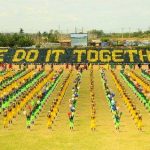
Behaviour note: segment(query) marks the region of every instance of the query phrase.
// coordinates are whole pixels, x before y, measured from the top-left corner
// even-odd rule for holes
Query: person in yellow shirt
[[[48,129],[51,129],[52,121],[51,116],[51,112],[49,111],[47,115],[47,119],[48,119],[47,123]]]
[[[51,118],[52,124],[53,124],[55,117],[53,106],[53,104],[50,109],[51,114]]]
[[[12,117],[15,118],[16,116],[16,104],[17,103],[13,102],[12,107]]]
[[[8,110],[4,110],[4,114],[3,117],[4,115],[3,124],[4,128],[7,128],[8,126]]]
[[[91,117],[91,125],[90,126],[92,131],[95,131],[96,127],[95,115],[93,114]]]
[[[9,124],[12,124],[12,107],[10,105],[8,108],[8,120]]]
[[[140,113],[138,116],[138,130],[142,131],[142,115]]]

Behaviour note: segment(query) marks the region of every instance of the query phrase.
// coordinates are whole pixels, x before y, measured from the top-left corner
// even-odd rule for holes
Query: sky
[[[137,31],[138,29],[145,30],[150,28],[150,0],[0,0],[0,32],[18,32],[20,28],[23,28],[25,32],[30,33],[35,33],[39,31],[43,32],[46,31],[48,32],[50,29],[54,29],[69,33],[75,31],[75,27],[77,28],[77,32],[81,32],[83,27],[84,33],[88,30],[94,29],[103,30],[108,33],[113,32],[120,32]]]

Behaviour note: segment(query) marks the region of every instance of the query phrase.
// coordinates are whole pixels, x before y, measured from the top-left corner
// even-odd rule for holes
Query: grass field
[[[127,92],[136,105],[139,110],[140,110],[143,117],[143,131],[139,132],[135,124],[131,117],[111,76],[110,75],[110,70],[106,70],[106,76],[108,80],[109,87],[114,91],[116,95],[115,99],[119,105],[120,109],[123,113],[121,120],[120,132],[116,131],[113,123],[112,114],[110,111],[105,95],[102,82],[101,83],[100,71],[96,68],[94,71],[95,94],[96,108],[96,131],[92,132],[90,129],[90,119],[91,107],[89,86],[90,84],[90,71],[88,70],[83,72],[79,95],[75,117],[75,126],[74,131],[70,132],[67,113],[69,108],[69,103],[68,101],[72,94],[73,81],[76,76],[76,71],[74,70],[72,75],[71,80],[63,100],[60,106],[60,111],[52,127],[52,131],[47,129],[47,113],[52,101],[56,95],[64,78],[68,75],[68,70],[64,71],[63,77],[50,97],[47,103],[37,119],[36,119],[34,127],[33,125],[29,131],[26,127],[26,117],[21,113],[7,129],[4,129],[2,123],[2,113],[0,116],[0,150],[150,150],[150,115],[143,105],[129,87],[124,81],[119,74],[119,70],[116,70],[115,73],[120,81],[125,88]],[[136,72],[141,76],[140,72],[138,69]]]

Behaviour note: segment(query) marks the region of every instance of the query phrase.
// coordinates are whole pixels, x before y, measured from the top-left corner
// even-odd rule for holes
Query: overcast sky
[[[76,26],[79,32],[83,26],[85,31],[93,28],[105,30],[103,31],[108,32],[120,32],[122,27],[125,31],[129,31],[129,28],[131,28],[131,31],[139,29],[143,29],[144,30],[150,28],[150,0],[0,0],[0,32],[15,32],[19,31],[19,28],[23,28],[25,32],[29,32],[48,31],[51,29],[59,29],[65,32],[73,32]]]

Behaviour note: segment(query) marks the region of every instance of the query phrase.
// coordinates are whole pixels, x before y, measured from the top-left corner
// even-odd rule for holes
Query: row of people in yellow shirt
[[[137,77],[141,80],[146,84],[149,85],[150,81],[149,83],[149,80],[146,80],[148,79],[144,77],[141,70],[140,75],[136,70],[132,70],[132,74],[133,72],[136,76]]]
[[[57,95],[57,98],[54,99],[51,106],[50,107],[50,108],[47,114],[47,125],[48,129],[51,129],[52,128],[52,124],[53,124],[56,117],[59,111],[59,107],[62,101],[68,87],[70,82],[70,80],[72,76],[72,70],[70,70],[68,75],[65,78]]]
[[[135,122],[135,123],[138,128],[138,130],[142,130],[142,116],[139,109],[138,111],[135,104],[133,104],[132,100],[128,97],[125,90],[117,78],[115,73],[112,71],[111,70],[111,74],[117,88],[119,92],[122,96],[122,98],[130,114]]]
[[[17,72],[14,70],[9,70],[5,71],[5,74],[1,75],[0,76],[0,82],[2,82],[2,81],[7,79],[7,78],[12,76]]]
[[[131,78],[136,81],[136,82],[142,86],[143,90],[150,92],[150,88],[149,84],[146,83],[141,79],[132,71],[130,71],[126,70],[125,72],[129,77],[130,78]]]
[[[13,90],[17,89],[22,86],[22,83],[23,85],[26,81],[28,79],[33,77],[35,71],[33,70],[28,70],[27,73],[16,81],[13,82],[9,85],[4,88],[0,91],[0,98],[4,98],[5,96],[11,94],[9,93],[13,92]]]
[[[60,80],[63,74],[63,70],[61,68],[59,71],[55,71],[50,80],[47,80],[46,85],[45,83],[43,87],[42,87],[40,91],[35,94],[33,99],[32,100],[31,105],[28,105],[27,108],[29,108],[29,112],[26,115],[26,120],[27,128],[30,128],[32,123],[32,125],[33,125],[38,116],[43,109],[43,108],[48,100],[49,100],[49,97],[53,91]]]
[[[30,90],[30,92],[28,89],[28,93],[26,95],[22,95],[16,102],[17,103],[11,103],[11,104],[8,108],[8,109],[6,108],[4,112],[4,118],[3,122],[4,128],[9,126],[7,125],[10,123],[12,123],[13,118],[15,118],[17,114],[19,114],[25,107],[33,98],[36,93],[39,93],[42,88],[46,83],[48,81],[50,81],[53,75],[53,70],[52,72],[47,74],[47,76],[44,76],[41,78],[40,79]]]
[[[11,87],[12,89],[9,94],[8,91],[6,95],[6,93],[3,94],[5,94],[3,98],[2,97],[1,101],[2,99],[0,107],[1,108],[0,112],[1,111],[4,109],[9,107],[11,103],[17,99],[17,98],[21,96],[21,92],[22,94],[24,90],[25,92],[27,88],[27,85],[30,85],[28,84],[32,85],[32,83],[27,82],[33,79],[34,79],[34,75],[35,71],[34,72],[32,71],[27,72],[29,71],[25,72],[25,74],[21,77],[19,78],[21,79],[19,83],[15,83],[19,81],[19,80],[14,81],[12,84],[9,84],[13,86]],[[17,84],[19,86],[14,88],[13,85],[13,84]],[[4,87],[4,91],[7,91],[6,87],[5,89]]]
[[[140,92],[144,95],[147,100],[149,100],[150,98],[150,92],[147,87],[148,85],[149,87],[148,83],[145,82],[141,77],[137,76],[138,75],[134,73],[134,74],[136,77],[135,79],[131,74],[130,76],[130,72],[127,73],[126,71],[126,75],[127,75],[129,79],[138,90]],[[140,83],[143,82],[143,84]],[[150,101],[149,102],[150,104]]]
[[[21,104],[23,101],[25,97],[28,93],[32,91],[32,89],[36,87],[37,84],[41,81],[42,81],[42,79],[40,80],[32,87],[28,89],[19,97],[17,97],[17,99],[15,101],[11,102],[10,103],[4,110],[4,117],[3,122],[4,128],[8,127],[8,124],[11,124],[14,118],[16,118],[17,114],[18,114],[20,113],[22,109]]]
[[[90,73],[90,91],[91,105],[91,117],[90,121],[91,119],[90,123],[91,121],[90,126],[91,130],[94,131],[96,130],[96,107],[95,109],[96,105],[95,99],[94,88],[94,79],[93,70],[93,66],[91,66]]]

